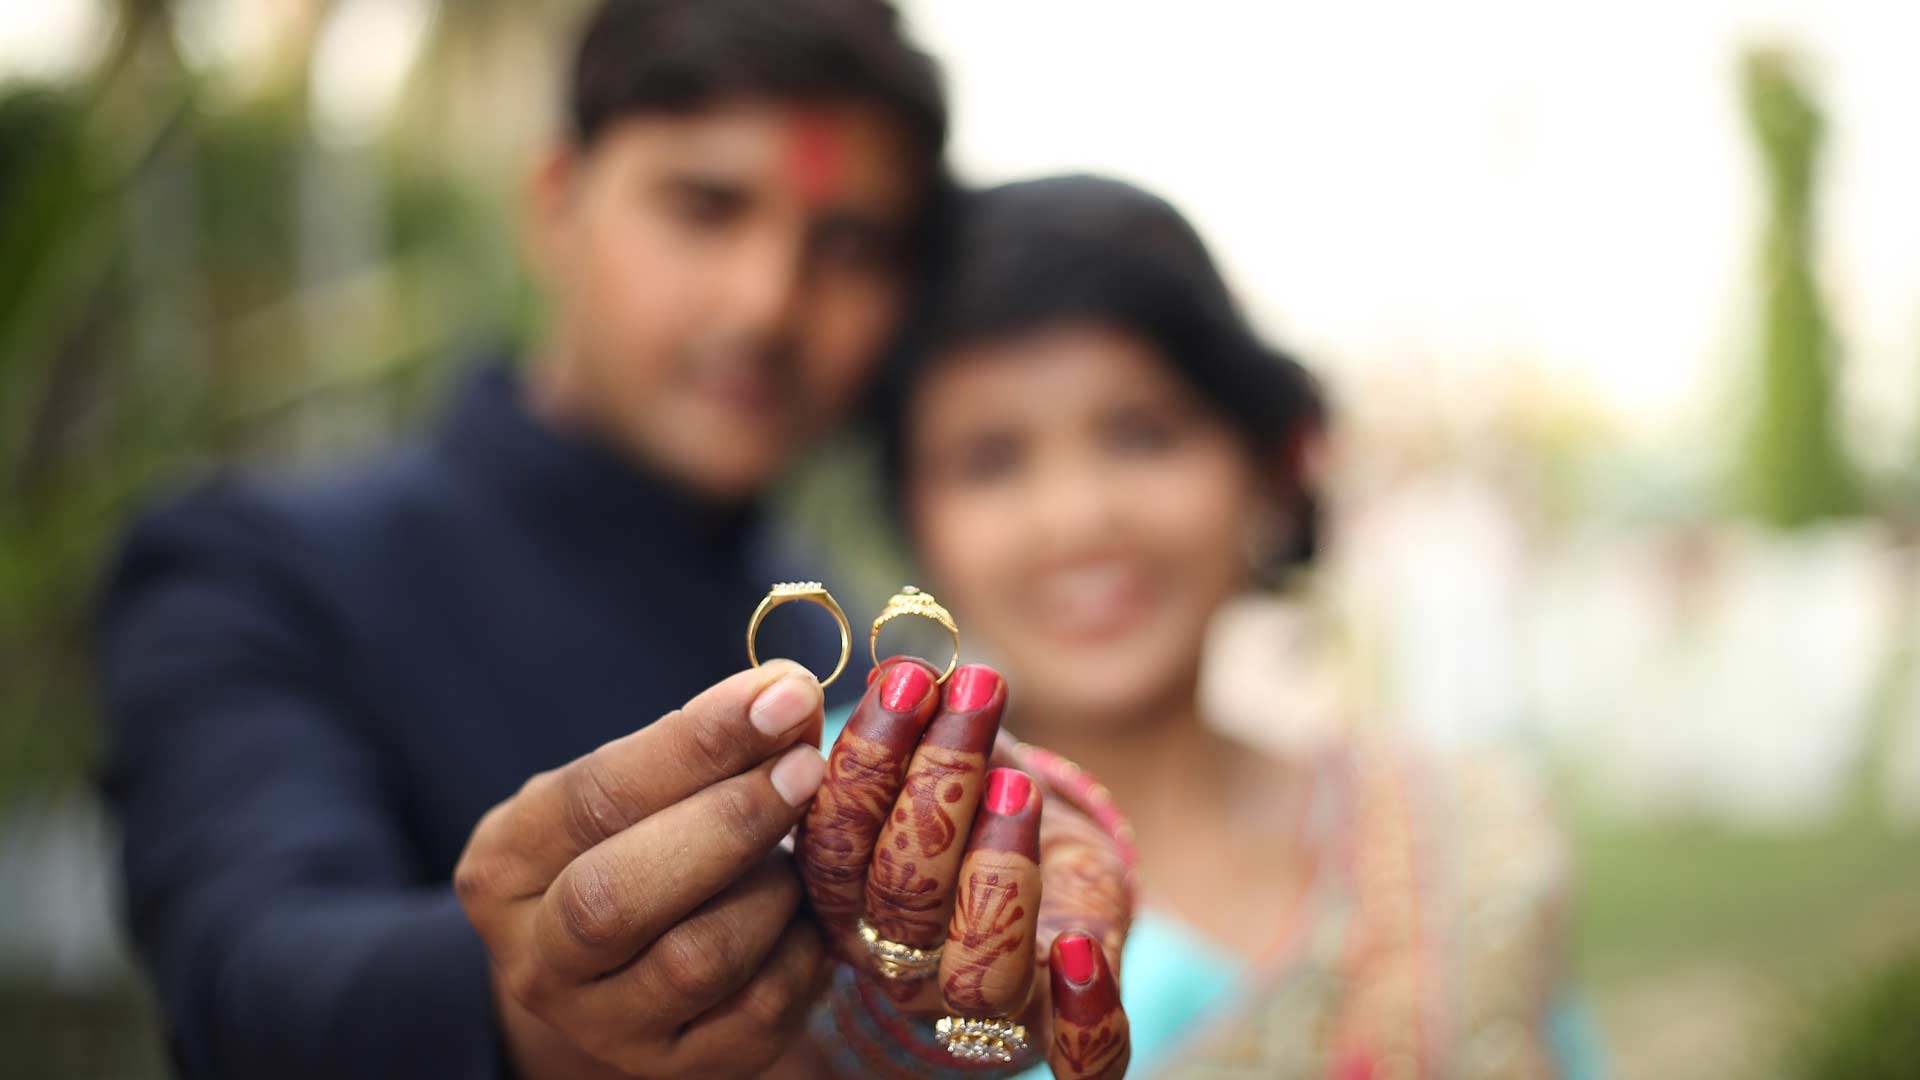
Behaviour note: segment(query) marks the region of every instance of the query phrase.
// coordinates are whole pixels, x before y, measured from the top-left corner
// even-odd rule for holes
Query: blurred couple
[[[127,912],[183,1075],[194,1076],[1055,1076],[1540,1077],[1591,1075],[1578,1014],[1562,984],[1565,859],[1537,793],[1501,767],[1443,765],[1371,733],[1279,757],[1216,732],[1198,693],[1205,632],[1224,604],[1251,589],[1283,587],[1317,546],[1311,455],[1328,417],[1314,379],[1250,330],[1195,230],[1164,200],[1118,181],[1071,175],[961,192],[942,164],[948,118],[936,70],[881,0],[608,0],[587,19],[569,74],[568,119],[529,184],[526,236],[551,315],[525,353],[475,367],[430,433],[374,462],[318,479],[224,475],[165,501],[138,522],[110,574],[97,645],[112,745],[103,783],[123,822]],[[857,419],[880,441],[889,510],[929,587],[957,616],[971,662],[943,681],[939,665],[897,656],[823,691],[814,675],[786,660],[742,671],[741,627],[770,581],[826,576],[768,537],[762,505],[809,443]],[[933,1020],[998,1024],[971,1055]]]

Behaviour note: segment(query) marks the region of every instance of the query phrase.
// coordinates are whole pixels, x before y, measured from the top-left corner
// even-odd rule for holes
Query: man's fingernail
[[[1061,935],[1055,946],[1057,960],[1062,972],[1074,987],[1084,987],[1092,982],[1096,974],[1094,951],[1095,943],[1090,936],[1080,933]]]
[[[984,665],[968,665],[957,669],[949,683],[949,708],[958,712],[981,708],[989,702],[999,687],[1000,679],[996,671]]]
[[[805,721],[820,707],[823,699],[820,687],[809,673],[797,672],[783,676],[761,691],[749,708],[749,722],[764,735],[774,738],[788,733]]]
[[[989,772],[984,803],[989,812],[1004,816],[1015,815],[1027,806],[1031,785],[1030,779],[1017,769],[999,768]]]
[[[882,689],[881,703],[889,711],[900,712],[912,709],[924,698],[932,680],[928,673],[918,664],[904,661],[894,665],[889,671]]]
[[[803,745],[791,748],[772,769],[770,779],[775,789],[790,806],[799,807],[811,799],[820,787],[825,774],[826,762],[815,748]]]

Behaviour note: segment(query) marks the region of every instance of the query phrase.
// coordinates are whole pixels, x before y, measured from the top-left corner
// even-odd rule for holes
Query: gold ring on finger
[[[811,602],[825,608],[837,622],[840,638],[840,650],[838,660],[831,673],[819,682],[823,688],[831,684],[846,668],[851,652],[851,635],[850,626],[842,608],[819,581],[775,583],[759,603],[751,617],[746,637],[749,660],[753,667],[759,667],[756,648],[756,637],[762,623],[769,612],[782,604],[795,601]]]
[[[944,684],[956,668],[959,660],[960,640],[956,624],[948,610],[931,595],[912,585],[907,585],[891,597],[872,625],[870,633],[870,654],[876,669],[881,665],[876,643],[883,625],[896,618],[909,615],[930,619],[946,628],[952,639],[953,653],[944,671],[936,680],[936,684]]]
[[[916,979],[928,977],[938,970],[944,946],[922,949],[881,937],[875,928],[863,917],[857,921],[857,931],[878,973],[889,979]]]

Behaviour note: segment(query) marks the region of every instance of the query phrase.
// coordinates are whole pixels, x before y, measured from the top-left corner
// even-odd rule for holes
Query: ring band
[[[782,604],[794,601],[804,601],[814,603],[826,609],[834,618],[838,626],[840,638],[840,654],[833,672],[819,682],[822,688],[831,684],[845,670],[851,654],[851,631],[847,618],[840,606],[819,581],[775,583],[759,603],[752,615],[747,632],[747,652],[752,666],[759,667],[755,643],[758,631],[768,612]]]
[[[938,969],[944,945],[928,949],[921,949],[882,937],[863,917],[857,923],[858,934],[879,973],[888,979],[921,978],[934,974]]]
[[[881,662],[877,652],[877,638],[884,624],[898,617],[910,615],[927,618],[945,627],[952,637],[953,653],[945,670],[936,681],[936,685],[944,684],[956,669],[959,659],[960,639],[956,624],[947,609],[932,596],[908,584],[891,597],[872,625],[870,633],[870,654],[877,670]]]
[[[974,1018],[946,1016],[935,1023],[935,1038],[953,1057],[976,1062],[1011,1063],[1028,1049],[1027,1031],[1024,1026],[1006,1018]]]

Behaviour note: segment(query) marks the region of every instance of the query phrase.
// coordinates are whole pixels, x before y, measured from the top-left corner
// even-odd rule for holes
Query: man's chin
[[[784,453],[725,454],[692,453],[679,456],[675,466],[670,471],[681,486],[704,501],[720,505],[738,505],[752,502],[764,496],[779,478],[786,472],[793,455]],[[715,441],[701,450],[711,451],[723,445],[722,437],[716,436]]]

